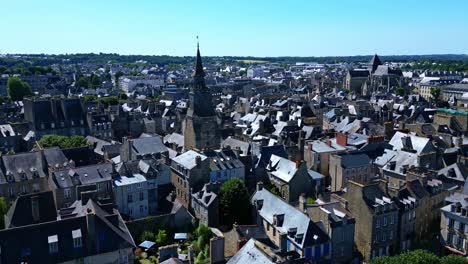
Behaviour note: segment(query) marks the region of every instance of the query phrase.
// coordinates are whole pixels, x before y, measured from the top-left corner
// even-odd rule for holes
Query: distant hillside
[[[182,57],[178,56],[156,55],[126,55],[99,53],[98,54],[91,53],[87,54],[68,54],[56,55],[34,54],[19,54],[0,57],[0,65],[9,67],[17,64],[20,62],[27,65],[45,66],[57,63],[71,64],[80,63],[99,63],[106,64],[107,62],[134,63],[137,61],[147,61],[147,63],[164,65],[171,64],[180,64],[193,63],[193,57],[189,56]],[[232,56],[218,57],[204,57],[204,61],[211,62],[215,61],[223,63],[238,62],[244,63],[249,62],[293,63],[298,62],[336,63],[343,62],[367,62],[371,59],[372,55],[360,55],[358,56],[337,56],[315,57],[236,57]],[[436,54],[434,55],[402,55],[380,56],[383,61],[399,62],[440,63],[459,63],[463,64],[468,63],[468,55],[464,54]]]

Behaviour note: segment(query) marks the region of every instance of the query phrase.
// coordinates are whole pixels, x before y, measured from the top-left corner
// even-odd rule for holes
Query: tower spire
[[[204,77],[205,75],[202,64],[202,61],[199,48],[199,44],[198,35],[197,38],[197,50],[196,65],[194,77]]]

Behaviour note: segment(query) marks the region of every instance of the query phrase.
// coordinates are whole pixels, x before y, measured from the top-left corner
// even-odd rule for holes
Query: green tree
[[[140,236],[140,240],[141,242],[146,241],[153,241],[154,243],[155,239],[155,236],[153,232],[145,230]]]
[[[77,83],[78,87],[85,88],[89,88],[89,83],[87,78],[83,76],[84,77],[81,77],[79,78]]]
[[[128,97],[126,93],[120,92],[118,95],[118,99],[121,100],[128,100]]]
[[[236,222],[240,224],[244,224],[249,223],[250,219],[250,203],[248,191],[243,181],[237,178],[232,178],[222,184],[219,194],[220,199],[221,223],[225,225],[230,226]]]
[[[118,105],[119,103],[119,101],[117,97],[115,96],[110,96],[108,97],[103,97],[98,99],[98,101],[102,103],[105,107],[108,107],[110,105]]]
[[[465,259],[462,257],[454,255],[450,255],[445,257],[439,258],[434,254],[426,250],[417,249],[419,250],[410,251],[403,253],[399,255],[389,257],[389,256],[375,258],[371,263],[374,264],[459,264],[466,263]]]
[[[400,96],[404,96],[405,94],[405,89],[402,87],[398,87],[397,89],[396,87],[395,93]]]
[[[467,263],[465,258],[460,256],[454,255],[449,255],[441,258],[441,264],[463,264]]]
[[[211,229],[206,226],[205,225],[200,223],[194,232],[194,233],[197,238],[197,246],[201,251],[204,247],[208,246],[210,238],[213,236]]]
[[[195,264],[199,264],[208,263],[209,261],[209,247],[206,247],[202,250],[201,250],[195,259]]]
[[[28,83],[21,81],[21,79],[17,77],[9,77],[7,83],[7,90],[9,98],[13,101],[18,101],[23,100],[24,97],[28,96],[33,95],[30,85]]]
[[[51,147],[70,148],[74,148],[86,146],[88,145],[87,141],[84,137],[80,136],[73,136],[69,137],[60,135],[46,135],[40,139],[39,142],[40,145],[45,148]]]
[[[83,97],[84,101],[91,102],[93,102],[97,100],[99,98],[95,95],[93,94],[89,94],[84,96]]]
[[[435,101],[438,101],[441,93],[441,89],[438,87],[431,87],[430,89],[430,93],[432,97]]]
[[[168,236],[166,230],[160,228],[156,236],[155,241],[158,245],[159,246],[164,245],[168,243]]]
[[[123,76],[124,74],[123,72],[119,71],[115,74],[115,82],[118,87],[119,79],[119,78]]]
[[[8,206],[4,198],[5,197],[0,197],[0,229],[4,229],[5,227],[4,216],[7,212],[8,210]]]
[[[88,85],[92,88],[99,88],[101,85],[101,81],[99,77],[97,75],[93,74],[92,74],[89,79],[89,83],[91,83]]]
[[[281,194],[277,187],[273,185],[269,185],[267,189],[273,194],[277,196],[281,196]]]

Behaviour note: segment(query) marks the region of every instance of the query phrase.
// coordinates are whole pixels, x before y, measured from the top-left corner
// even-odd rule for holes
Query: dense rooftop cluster
[[[466,72],[434,71],[410,60],[386,62],[376,54],[367,62],[353,60],[339,63],[301,63],[262,61],[237,61],[232,58],[209,58],[204,64],[198,48],[195,58],[180,58],[172,63],[155,63],[156,57],[130,63],[73,57],[73,61],[51,59],[49,67],[19,71],[13,63],[0,77],[0,94],[4,97],[0,106],[0,199],[9,209],[4,212],[4,227],[0,232],[0,263],[60,263],[78,261],[86,263],[192,263],[331,263],[370,262],[383,256],[391,256],[419,248],[427,248],[438,255],[451,254],[467,257],[468,213],[468,76]],[[12,87],[10,78],[20,78],[21,87]],[[25,59],[25,55],[8,57],[8,61]]]

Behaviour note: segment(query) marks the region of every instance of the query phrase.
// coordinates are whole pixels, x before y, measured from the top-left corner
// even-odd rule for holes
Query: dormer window
[[[13,182],[14,180],[13,175],[11,171],[7,171],[6,175],[7,177],[8,182]]]
[[[27,177],[25,172],[21,169],[19,171],[18,169],[18,174],[22,175],[21,176],[21,180],[27,180]]]
[[[56,235],[52,235],[54,236],[48,236],[49,252],[50,254],[54,254],[58,252],[58,236]]]
[[[81,248],[82,246],[82,238],[81,229],[77,229],[72,231],[73,243],[74,248]]]
[[[32,174],[33,178],[35,178],[39,176],[36,168],[32,167],[34,168],[30,168],[30,170]]]

